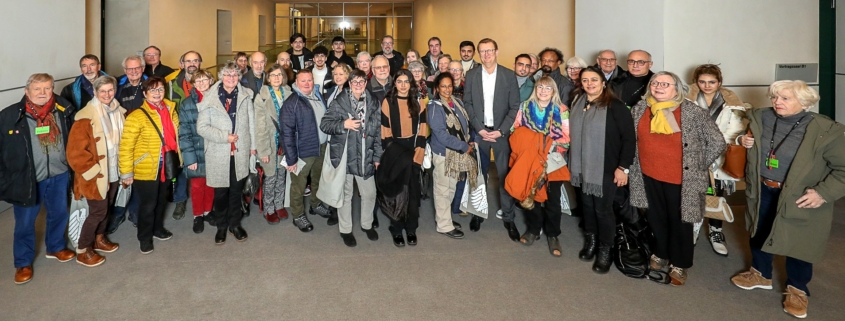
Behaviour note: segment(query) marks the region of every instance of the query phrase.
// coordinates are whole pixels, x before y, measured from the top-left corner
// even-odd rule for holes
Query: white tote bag
[[[115,200],[114,207],[126,207],[131,196],[132,189],[132,185],[128,185],[127,187],[124,187],[123,184],[119,184],[118,191]]]
[[[343,150],[340,161],[337,167],[334,167],[331,162],[330,151],[326,152],[322,166],[322,171],[316,195],[321,201],[331,207],[338,208],[343,205],[344,194],[343,192],[346,178],[347,160],[347,150],[349,134],[349,130],[347,130],[347,134]]]
[[[477,178],[478,182],[477,186],[474,190],[470,190],[470,186],[469,181],[465,184],[461,199],[460,210],[483,218],[487,220],[488,214],[488,203],[486,187],[482,170],[481,169],[480,154],[476,152],[478,174]],[[478,149],[477,143],[475,147],[477,151]]]
[[[77,201],[72,193],[72,199],[70,207],[70,211],[68,225],[68,236],[74,248],[78,248],[78,242],[81,232],[82,227],[89,214],[89,207],[86,198],[82,197]]]

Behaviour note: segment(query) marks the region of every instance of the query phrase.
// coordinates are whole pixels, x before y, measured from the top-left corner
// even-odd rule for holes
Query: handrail
[[[14,90],[22,89],[26,87],[25,84],[24,86],[14,87],[0,90],[0,94],[1,93]],[[70,77],[59,79],[54,79],[54,84],[57,82],[74,79],[78,76],[72,76],[74,77]]]

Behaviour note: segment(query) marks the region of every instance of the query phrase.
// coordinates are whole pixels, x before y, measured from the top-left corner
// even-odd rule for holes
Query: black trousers
[[[548,183],[546,187],[548,198],[545,202],[536,204],[531,210],[526,210],[525,215],[527,226],[527,232],[531,233],[535,235],[539,235],[541,227],[548,237],[558,237],[561,233],[560,227],[562,214],[560,205],[562,181],[554,181]]]
[[[597,235],[599,241],[605,245],[613,245],[616,232],[616,215],[613,209],[614,199],[616,199],[617,187],[613,181],[613,177],[608,178],[606,173],[604,181],[602,185],[602,197],[585,194],[581,188],[580,196],[585,227],[586,232]]]
[[[168,202],[167,196],[169,185],[173,183],[168,181],[162,182],[157,178],[152,181],[135,180],[133,183],[133,193],[138,193],[141,203],[139,209],[137,227],[137,237],[140,242],[151,241],[154,233],[163,231],[164,227],[163,225],[165,213],[165,209]]]
[[[243,190],[246,179],[237,180],[235,169],[235,163],[234,156],[230,156],[230,168],[229,177],[230,182],[228,187],[218,188],[214,188],[214,193],[213,208],[212,212],[214,220],[218,229],[227,229],[225,228],[240,226],[243,215],[241,208],[241,204],[243,201]]]
[[[652,244],[652,251],[658,258],[668,259],[671,264],[679,268],[692,268],[694,255],[693,232],[693,224],[681,221],[681,185],[674,184],[658,181],[646,175],[643,175],[644,185],[648,203],[647,219],[654,236],[654,244]]]
[[[414,235],[419,225],[419,212],[421,193],[420,175],[421,167],[413,163],[412,168],[410,181],[408,186],[409,192],[409,202],[405,220],[403,221],[398,221],[391,219],[389,230],[392,235],[401,235],[403,230]]]

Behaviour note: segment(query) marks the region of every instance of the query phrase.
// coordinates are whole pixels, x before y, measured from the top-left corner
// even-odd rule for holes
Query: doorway
[[[258,30],[258,40],[259,46],[268,44],[266,33],[266,16],[262,15],[259,15],[258,18],[259,29]]]
[[[217,59],[215,64],[219,64],[232,58],[232,12],[224,10],[217,10]]]

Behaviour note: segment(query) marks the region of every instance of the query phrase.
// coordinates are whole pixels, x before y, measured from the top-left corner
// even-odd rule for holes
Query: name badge
[[[36,127],[35,132],[36,136],[37,135],[47,134],[50,133],[50,126],[39,126],[41,127]]]
[[[766,164],[769,168],[776,168],[780,167],[778,165],[779,161],[777,159],[773,158],[768,158]]]

